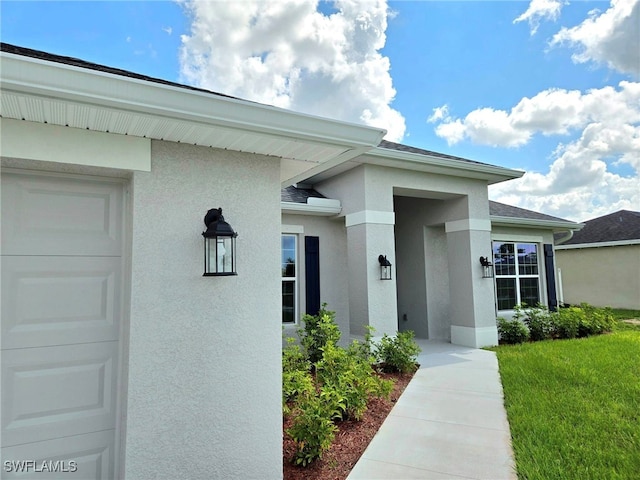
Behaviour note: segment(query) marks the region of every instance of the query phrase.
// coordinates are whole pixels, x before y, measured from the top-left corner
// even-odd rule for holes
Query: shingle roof
[[[561,218],[509,205],[493,201],[489,201],[490,216],[497,216],[513,218],[518,218],[535,220],[569,222],[569,221]]]
[[[325,196],[313,189],[299,188],[294,187],[296,186],[289,186],[281,190],[281,202],[301,203],[303,204],[307,203],[307,199],[310,197],[319,198],[326,198]]]
[[[640,212],[622,210],[620,211],[586,221],[583,229],[575,233],[571,239],[563,243],[563,245],[570,245],[609,242],[631,240],[640,240]]]
[[[72,57],[48,53],[43,51],[31,49],[2,42],[0,42],[0,51],[13,54],[78,67],[92,70],[160,84],[176,87],[189,90],[203,92],[222,97],[240,100],[239,98],[200,88],[186,85],[158,78],[146,76],[129,71],[98,64]]]
[[[425,155],[433,157],[467,162],[480,165],[494,166],[489,164],[454,156],[419,148],[393,142],[382,140],[378,146],[380,148],[400,151],[409,153],[413,153],[421,155]]]
[[[489,201],[490,211],[490,215],[518,219],[542,220],[551,221],[570,222],[561,218],[552,216],[529,210],[493,201]],[[314,189],[300,188],[294,186],[290,186],[281,190],[281,202],[306,203],[309,197],[322,198],[327,198]]]

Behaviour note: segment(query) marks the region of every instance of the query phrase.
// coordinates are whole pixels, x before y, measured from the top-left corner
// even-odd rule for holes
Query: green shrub
[[[390,337],[385,334],[375,348],[375,355],[383,371],[407,373],[415,371],[417,357],[421,351],[414,339],[414,331],[406,331],[404,332],[398,332],[395,337]]]
[[[305,353],[301,350],[300,346],[295,344],[295,339],[290,337],[286,339],[287,345],[282,352],[282,364],[283,372],[304,371],[310,371],[310,363]]]
[[[577,307],[561,308],[552,316],[555,337],[561,339],[567,339],[576,338],[580,330],[580,324],[586,324],[586,317],[584,311]]]
[[[508,320],[498,316],[497,323],[498,331],[500,339],[503,343],[512,344],[523,343],[529,339],[529,328],[524,323],[517,319]]]
[[[323,304],[321,309],[317,315],[303,315],[304,328],[299,330],[299,334],[301,338],[301,342],[306,352],[309,361],[314,364],[320,360],[322,356],[322,348],[328,343],[332,343],[336,344],[340,338],[340,331],[335,321],[335,312],[326,310],[326,304]]]
[[[301,398],[297,405],[296,415],[290,428],[285,431],[294,441],[296,445],[296,451],[292,462],[298,465],[306,466],[315,460],[322,457],[323,453],[330,448],[337,428],[332,421],[334,414],[322,397],[314,396]]]
[[[580,307],[584,311],[587,320],[584,325],[581,325],[580,335],[583,336],[598,334],[611,331],[615,328],[617,322],[612,309],[608,307],[604,308],[597,308],[583,302]]]
[[[547,307],[539,304],[535,307],[528,307],[524,305],[517,305],[514,309],[515,312],[513,318],[515,320],[521,320],[529,328],[529,338],[534,341],[546,340],[552,338],[554,332],[552,316]]]
[[[338,347],[331,343],[326,344],[323,350],[323,357],[316,365],[316,377],[321,389],[321,397],[325,399],[330,409],[338,414],[333,418],[340,420],[353,419],[360,420],[367,407],[367,403],[370,396],[388,396],[393,386],[392,382],[383,380],[376,376],[372,366],[367,359],[362,357],[358,342],[354,342],[348,349]]]

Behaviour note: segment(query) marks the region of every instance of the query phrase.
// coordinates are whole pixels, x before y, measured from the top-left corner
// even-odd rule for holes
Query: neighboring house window
[[[289,234],[282,234],[281,260],[282,278],[282,322],[289,324],[296,322],[298,305],[297,296],[298,284],[297,286],[298,272],[297,265],[298,239],[297,235]]]
[[[540,301],[540,281],[538,259],[538,245],[534,243],[521,243],[493,242],[494,265],[496,281],[497,303],[498,310],[511,310],[518,304],[537,305]]]

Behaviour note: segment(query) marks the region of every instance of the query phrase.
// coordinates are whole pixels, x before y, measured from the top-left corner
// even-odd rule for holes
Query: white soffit
[[[4,52],[0,52],[1,94],[0,113],[2,117],[104,132],[135,136],[294,159],[309,162],[309,168],[331,160],[345,161],[378,145],[386,130],[297,113],[278,108],[179,86],[170,85]]]

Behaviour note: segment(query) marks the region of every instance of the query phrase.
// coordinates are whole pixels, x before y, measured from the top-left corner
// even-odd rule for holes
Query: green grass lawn
[[[499,347],[495,349],[498,356],[519,479],[574,479],[579,480],[640,479],[640,327],[627,325],[614,333],[573,340],[558,340]]]

